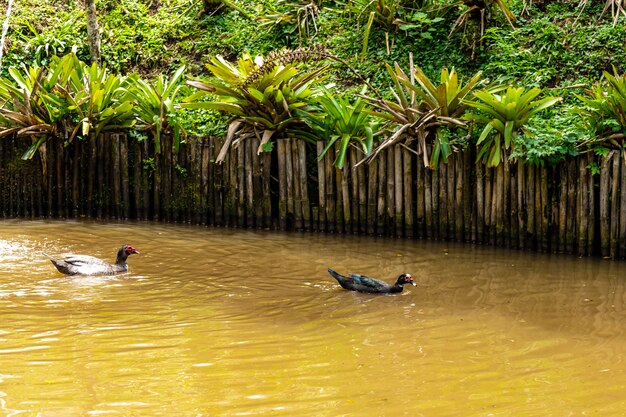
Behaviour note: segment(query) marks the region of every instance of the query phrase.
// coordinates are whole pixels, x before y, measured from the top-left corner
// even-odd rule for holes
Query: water
[[[139,223],[51,222],[2,221],[0,231],[0,415],[13,416],[417,416],[622,416],[626,407],[625,264],[594,259],[580,259],[433,242],[391,240],[337,235],[289,234]],[[121,243],[130,243],[142,252],[129,258],[130,273],[112,277],[65,277],[40,254],[87,253],[112,260]],[[325,270],[330,266],[341,272],[359,272],[392,281],[401,273],[410,271],[418,285],[393,296],[359,294],[340,289]]]

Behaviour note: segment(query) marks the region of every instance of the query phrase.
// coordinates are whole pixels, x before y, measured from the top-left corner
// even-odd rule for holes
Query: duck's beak
[[[416,286],[416,283],[413,281],[411,281],[411,284],[414,286]]]

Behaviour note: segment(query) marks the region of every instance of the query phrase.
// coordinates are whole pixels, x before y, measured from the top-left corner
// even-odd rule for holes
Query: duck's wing
[[[387,288],[390,286],[387,283],[374,278],[358,274],[351,274],[351,278],[353,282],[357,285],[362,286],[369,289],[380,289]]]
[[[109,263],[101,259],[97,258],[93,256],[72,254],[68,254],[63,260],[67,263],[77,267],[87,267],[91,266],[98,267],[107,267],[111,265]]]

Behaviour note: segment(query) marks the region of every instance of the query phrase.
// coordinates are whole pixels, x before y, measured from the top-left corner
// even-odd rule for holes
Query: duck
[[[127,257],[133,254],[141,254],[132,245],[124,244],[118,249],[116,261],[113,264],[93,256],[85,255],[69,254],[63,259],[58,259],[42,252],[53,264],[59,272],[68,275],[112,275],[127,272],[128,270]]]
[[[334,277],[343,288],[349,290],[368,293],[379,293],[383,294],[396,293],[402,293],[404,284],[409,284],[416,286],[411,275],[407,273],[400,275],[394,285],[386,282],[373,278],[358,274],[352,274],[348,277],[342,275],[330,268],[328,270],[330,275]]]

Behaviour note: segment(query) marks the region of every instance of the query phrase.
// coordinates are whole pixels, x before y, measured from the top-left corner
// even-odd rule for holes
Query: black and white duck
[[[118,251],[116,261],[112,264],[96,257],[85,255],[69,254],[63,259],[57,259],[45,253],[42,254],[47,257],[61,273],[69,275],[112,275],[128,271],[127,259],[129,255],[141,253],[130,245],[124,244]]]
[[[400,275],[394,285],[380,280],[358,274],[352,274],[348,277],[344,276],[329,268],[328,271],[339,283],[344,289],[355,291],[370,293],[381,293],[385,294],[402,292],[404,284],[409,284],[416,286],[411,275],[407,273]]]

